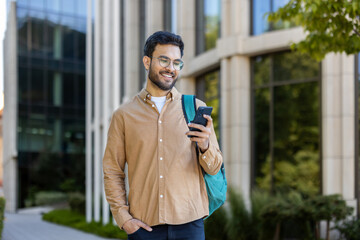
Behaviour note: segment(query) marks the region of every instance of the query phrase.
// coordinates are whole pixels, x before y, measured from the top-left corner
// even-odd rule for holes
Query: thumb
[[[146,230],[150,232],[152,231],[152,228],[146,224],[142,222],[141,222],[140,226]]]

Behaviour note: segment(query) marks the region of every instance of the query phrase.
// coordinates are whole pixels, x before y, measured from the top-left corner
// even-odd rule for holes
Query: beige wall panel
[[[163,16],[164,16],[163,11],[163,0],[146,0],[146,30],[145,39],[146,39],[153,33],[157,31],[163,30],[164,23]]]

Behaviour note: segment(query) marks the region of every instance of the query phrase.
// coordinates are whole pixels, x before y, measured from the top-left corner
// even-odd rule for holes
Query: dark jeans
[[[160,225],[151,227],[154,229],[150,232],[142,228],[141,228],[134,233],[128,235],[128,240],[205,240],[204,225],[203,218],[195,221],[184,224],[178,225]]]

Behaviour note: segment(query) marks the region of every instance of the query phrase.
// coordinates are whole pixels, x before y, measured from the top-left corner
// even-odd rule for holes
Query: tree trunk
[[[326,240],[327,240],[331,239],[329,238],[330,236],[329,237],[330,227],[330,222],[331,221],[327,220],[327,224],[326,235]]]
[[[276,226],[276,232],[275,230],[274,240],[279,240],[280,234],[281,224],[279,221]]]
[[[320,232],[319,227],[320,223],[316,221],[315,224],[315,231],[316,239],[320,239]]]

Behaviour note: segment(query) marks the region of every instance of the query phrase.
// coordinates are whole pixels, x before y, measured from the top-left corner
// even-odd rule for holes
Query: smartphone
[[[206,126],[207,122],[207,119],[203,117],[204,114],[210,116],[213,109],[212,107],[206,107],[200,106],[197,110],[194,119],[190,122],[193,123],[199,124],[205,126]],[[192,131],[202,131],[199,129],[190,127],[189,130]],[[188,137],[194,137],[189,135]]]

